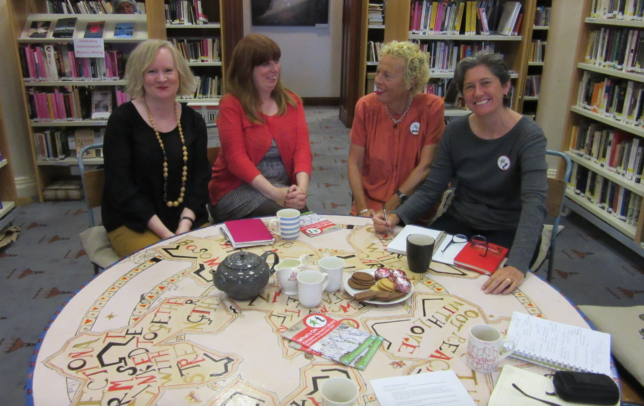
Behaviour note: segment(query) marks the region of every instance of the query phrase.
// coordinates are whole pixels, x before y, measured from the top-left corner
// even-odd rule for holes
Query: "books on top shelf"
[[[610,361],[610,346],[611,338],[609,334],[594,330],[569,325],[514,311],[506,336],[515,342],[516,347],[515,352],[510,356],[550,368],[561,370],[598,373],[612,376]]]
[[[50,14],[112,14],[112,6],[110,0],[84,0],[80,1],[74,0],[47,0],[47,12]]]
[[[383,337],[375,336],[322,314],[315,313],[307,315],[292,327],[282,333],[283,337],[290,340],[289,346],[311,353],[360,370],[364,370],[369,362],[383,342]]]
[[[569,190],[578,196],[585,199],[598,209],[629,225],[635,227],[638,221],[642,204],[642,196],[638,195],[627,188],[612,181],[598,173],[592,170],[575,162],[573,165],[570,182],[568,185]]]
[[[165,5],[165,15],[167,24],[208,24],[208,17],[203,13],[202,0],[169,0]]]
[[[551,7],[547,7],[543,5],[536,7],[535,13],[534,26],[541,27],[548,27],[550,18],[551,11]]]
[[[225,238],[231,243],[234,248],[240,248],[273,244],[275,240],[273,236],[261,219],[254,218],[252,219],[246,219],[224,222],[220,229]]]
[[[621,1],[593,0],[591,6],[590,13],[591,17],[596,18],[611,19],[631,21],[642,21],[644,12],[644,0],[625,0]]]
[[[523,16],[520,2],[508,2],[504,3],[498,0],[470,1],[440,1],[427,0],[412,2],[409,28],[410,34],[433,35],[437,34],[460,35],[488,35],[492,34],[511,35],[517,35],[520,27]]]
[[[77,18],[73,17],[74,18],[62,18],[58,20],[54,29],[53,36],[55,38],[72,38],[74,33]]]
[[[93,22],[88,22],[85,31],[84,38],[102,38],[104,33],[105,21],[95,21]]]
[[[134,23],[132,22],[121,22],[115,24],[114,34],[114,38],[131,38],[133,37],[134,29]]]
[[[25,81],[104,81],[111,81],[118,80],[123,77],[124,67],[122,51],[106,49],[105,58],[76,58],[72,44],[50,44],[44,45],[26,44],[18,47],[23,77]]]
[[[602,27],[590,31],[585,54],[585,62],[596,66],[613,69],[626,72],[639,73],[644,73],[644,31],[637,29],[613,27]]]
[[[488,242],[485,244],[476,244],[472,242],[466,242],[454,259],[454,264],[464,268],[472,270],[486,275],[490,275],[496,271],[506,258],[509,250],[504,247]]]
[[[31,25],[27,34],[29,38],[46,38],[50,27],[51,21],[32,21]]]
[[[368,25],[384,25],[384,5],[377,3],[369,3],[368,8]]]

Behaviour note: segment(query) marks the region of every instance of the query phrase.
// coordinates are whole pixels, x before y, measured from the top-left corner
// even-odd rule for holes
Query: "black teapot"
[[[260,292],[268,283],[270,277],[274,272],[274,267],[279,261],[278,255],[274,252],[268,251],[260,256],[248,251],[240,251],[232,254],[225,258],[219,265],[216,271],[212,270],[210,271],[213,275],[213,281],[216,288],[226,293],[231,299],[238,300],[249,300],[258,296]],[[269,268],[266,258],[270,255],[274,255],[274,261],[273,266]]]

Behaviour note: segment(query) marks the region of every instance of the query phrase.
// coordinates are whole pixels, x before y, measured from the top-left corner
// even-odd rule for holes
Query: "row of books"
[[[597,173],[592,171],[581,165],[574,163],[571,176],[571,180],[568,186],[575,194],[584,197],[598,208],[612,215],[616,218],[630,225],[636,225],[638,220],[642,203],[642,196],[632,192],[628,189],[611,181]]]
[[[551,7],[547,7],[543,5],[536,7],[534,26],[545,27],[549,26],[549,22],[551,10]]]
[[[503,3],[498,0],[468,1],[445,1],[419,0],[412,2],[409,31],[413,34],[441,34],[488,35],[492,33],[504,35],[517,35],[523,15],[521,11],[522,5],[517,1],[510,1]]]
[[[33,44],[19,45],[19,52],[23,77],[25,81],[53,81],[66,80],[107,81],[117,80],[123,76],[124,63],[121,51],[115,50],[106,50],[104,58],[76,58],[75,56],[73,44],[31,45]]]
[[[430,41],[432,42],[419,44],[421,49],[427,56],[430,72],[453,72],[458,62],[465,57],[471,56],[481,51],[495,52],[495,42],[480,42],[464,43],[460,41]]]
[[[218,105],[201,105],[203,106],[195,105],[190,106],[201,115],[204,119],[207,125],[216,125],[219,109]]]
[[[36,153],[37,161],[54,161],[64,159],[71,155],[76,158],[84,146],[92,145],[96,143],[102,143],[104,139],[105,128],[97,129],[81,129],[72,130],[45,130],[34,133],[34,142]],[[85,158],[102,157],[102,149],[94,149],[86,152]]]
[[[186,61],[193,62],[213,62],[220,61],[220,38],[195,39],[187,38],[174,38],[170,41],[175,45]]]
[[[605,27],[590,32],[585,55],[585,62],[600,66],[629,72],[644,73],[644,31],[634,29]]]
[[[202,0],[169,0],[165,5],[165,15],[167,24],[208,24],[208,17],[204,14],[202,6]]]
[[[591,5],[590,14],[593,18],[622,19],[625,20],[642,20],[644,13],[644,0],[621,0],[617,1],[613,0],[593,0]]]
[[[544,62],[544,57],[545,55],[547,42],[540,40],[533,40],[530,48],[528,49],[529,53],[528,58],[529,62]]]
[[[218,98],[221,94],[221,79],[217,76],[213,77],[209,76],[197,76],[198,82],[197,87],[193,95],[187,96],[180,97],[183,99],[194,99],[213,98]]]
[[[583,120],[580,124],[572,127],[569,149],[572,153],[610,171],[620,175],[626,179],[638,184],[642,182],[644,140],[625,132],[618,131],[587,120]]]
[[[53,122],[78,121],[86,119],[105,120],[110,117],[114,100],[117,106],[130,100],[129,96],[120,89],[95,87],[91,89],[85,87],[75,86],[71,87],[54,88],[53,91],[46,92],[30,88],[27,93],[28,101],[28,111],[30,119],[35,122]]]
[[[368,8],[368,25],[384,25],[384,5],[376,3],[369,3]]]
[[[383,42],[372,41],[368,41],[367,44],[367,62],[379,62],[380,52],[381,47],[385,45],[384,44]]]
[[[47,0],[47,10],[48,14],[112,14],[113,11],[111,2],[108,0]]]
[[[585,71],[580,85],[577,104],[581,107],[601,115],[621,122],[628,125],[641,126],[644,122],[644,103],[641,102],[644,95],[644,83],[621,79],[617,79],[612,77]]]
[[[525,92],[525,96],[534,97],[539,96],[540,92],[540,87],[542,76],[540,75],[529,75],[526,77]]]
[[[73,17],[69,18],[61,18],[57,20],[33,20],[26,31],[26,37],[33,39],[41,39],[48,38],[49,32],[53,21],[57,22],[50,38],[70,39],[74,37],[74,33],[76,29],[77,18]],[[105,21],[91,21],[86,23],[84,34],[84,38],[103,38],[105,30]],[[113,38],[132,38],[134,33],[134,22],[119,22],[115,24]]]

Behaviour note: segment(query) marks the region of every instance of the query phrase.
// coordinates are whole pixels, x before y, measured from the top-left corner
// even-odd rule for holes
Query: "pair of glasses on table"
[[[452,236],[450,241],[441,251],[442,253],[446,251],[452,244],[464,244],[470,242],[473,248],[477,248],[480,250],[484,249],[484,253],[478,255],[485,257],[490,251],[493,255],[497,255],[501,254],[494,248],[490,248],[487,240],[485,236],[479,235],[475,235],[469,238],[465,235],[461,234],[456,234]]]

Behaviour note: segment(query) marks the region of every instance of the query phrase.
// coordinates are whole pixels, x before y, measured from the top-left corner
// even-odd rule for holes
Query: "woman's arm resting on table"
[[[437,144],[423,146],[421,152],[421,156],[419,164],[414,169],[403,183],[398,190],[409,197],[415,190],[425,179],[429,175],[430,168],[437,150]],[[393,194],[387,202],[386,205],[387,210],[394,210],[400,206],[401,204],[400,200],[397,194]]]
[[[367,207],[362,178],[362,174],[364,162],[365,148],[351,143],[350,146],[348,162],[348,172],[349,182],[353,198],[356,204],[357,210],[360,216],[367,217],[373,217],[376,213]]]
[[[162,239],[166,239],[176,235],[170,231],[163,223],[156,214],[150,218],[147,224],[147,228],[151,230],[158,236]]]
[[[521,285],[525,277],[523,273],[513,266],[506,266],[499,269],[491,275],[489,279],[485,282],[481,288],[487,294],[497,294],[501,293],[505,295],[512,293],[515,289]]]
[[[180,218],[179,224],[175,234],[181,234],[190,230],[191,229],[196,218],[194,211],[186,207],[182,211]]]
[[[288,192],[288,188],[278,188],[272,185],[264,176],[260,174],[255,177],[252,182],[251,185],[261,193],[265,197],[274,201],[279,205],[284,207],[286,203],[286,197]]]

